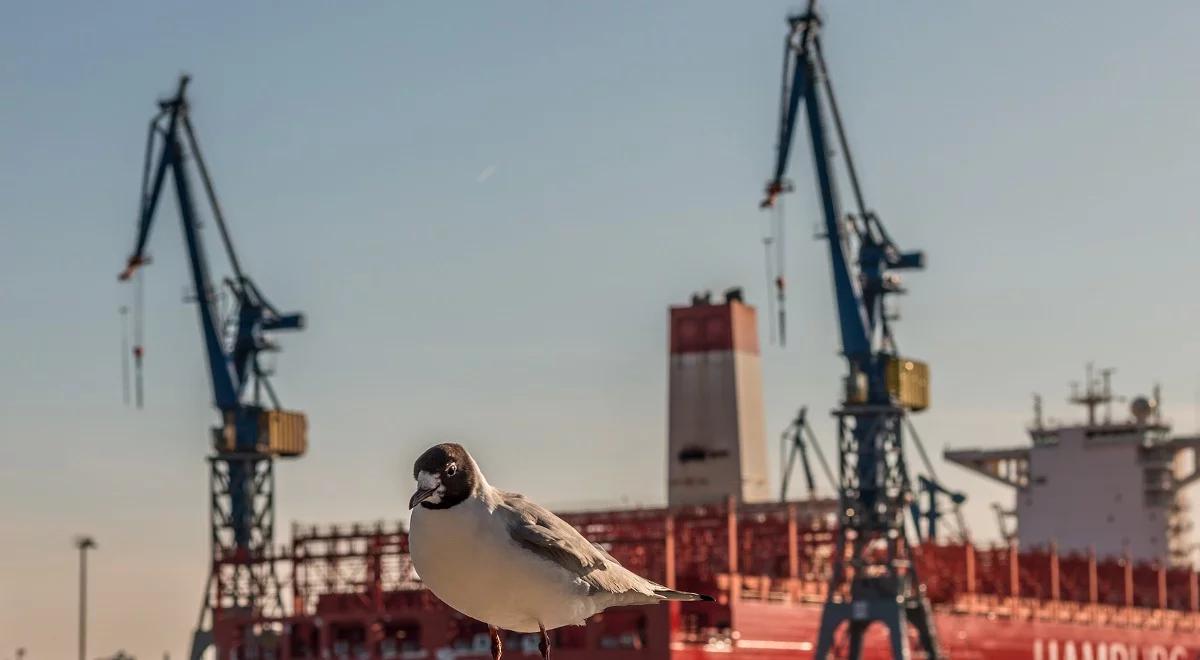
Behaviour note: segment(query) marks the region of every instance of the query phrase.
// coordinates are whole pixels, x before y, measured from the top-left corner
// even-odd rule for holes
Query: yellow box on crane
[[[295,457],[304,454],[307,448],[307,423],[306,416],[299,412],[280,410],[266,410],[261,413],[259,427],[260,438],[265,440],[262,450],[273,455],[288,457]]]
[[[253,450],[259,453],[283,457],[295,457],[303,455],[307,448],[307,423],[306,416],[300,412],[281,410],[260,410],[258,416],[257,445]],[[236,451],[236,430],[231,414],[224,425],[213,429],[214,447],[218,452],[231,453]]]
[[[885,369],[885,376],[887,388],[892,397],[902,406],[916,412],[926,409],[930,402],[930,374],[928,365],[923,362],[894,356],[888,358]]]

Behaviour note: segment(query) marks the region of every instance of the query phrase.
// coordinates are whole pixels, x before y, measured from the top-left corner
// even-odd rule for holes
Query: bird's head
[[[410,509],[415,508],[418,504],[428,509],[443,509],[452,507],[471,496],[481,481],[478,467],[467,451],[460,445],[453,443],[443,443],[429,448],[414,462],[413,475],[418,485],[409,502]]]

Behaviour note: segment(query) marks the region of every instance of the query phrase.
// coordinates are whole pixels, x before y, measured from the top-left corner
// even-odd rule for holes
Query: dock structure
[[[717,601],[613,609],[591,619],[585,627],[566,627],[552,631],[556,659],[591,660],[620,657],[629,660],[775,658],[811,657],[836,552],[836,500],[740,504],[731,500],[722,504],[669,508],[568,512],[561,515],[628,567],[670,587],[713,593]],[[1076,657],[1083,657],[1080,644],[1106,644],[1112,659],[1112,644],[1137,651],[1139,657],[1187,658],[1200,651],[1200,575],[1188,568],[1046,549],[1019,549],[1018,544],[991,546],[951,543],[920,545],[914,553],[946,652],[991,660],[1025,659],[1050,656],[1046,644],[1076,644]],[[491,658],[487,626],[457,614],[424,588],[408,557],[406,528],[399,522],[319,527],[293,526],[291,542],[268,562],[285,586],[287,613],[277,617],[247,609],[226,611],[217,619],[214,638],[219,658],[268,657],[283,660],[330,658]],[[890,651],[885,628],[877,625],[866,632],[864,657],[876,658]],[[505,653],[537,655],[537,637],[508,633]]]

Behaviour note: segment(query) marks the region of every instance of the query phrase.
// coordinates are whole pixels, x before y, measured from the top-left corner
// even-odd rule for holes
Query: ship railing
[[[717,578],[717,587],[724,594],[731,596],[736,594],[737,598],[744,600],[795,604],[804,603],[821,603],[825,601],[828,591],[828,583],[825,579],[805,578],[777,578],[765,575],[719,574]]]
[[[1020,620],[1083,624],[1114,627],[1169,630],[1179,632],[1200,630],[1200,613],[1174,610],[1058,600],[1060,601],[985,594],[961,594],[953,602],[934,607],[961,614]]]
[[[1200,631],[1200,612],[1048,599],[987,594],[959,594],[951,602],[934,605],[936,609],[957,614],[1035,622],[1053,622],[1127,628],[1191,632]],[[784,604],[821,603],[827,598],[827,582],[812,578],[776,578],[764,575],[720,574],[717,578],[717,587],[727,598]]]

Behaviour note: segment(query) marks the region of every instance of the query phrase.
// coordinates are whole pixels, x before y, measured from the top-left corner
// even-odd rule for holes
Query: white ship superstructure
[[[1023,548],[1056,546],[1061,553],[1094,553],[1102,557],[1122,556],[1174,565],[1191,565],[1196,553],[1191,520],[1193,485],[1200,480],[1200,436],[1171,436],[1171,428],[1162,418],[1157,396],[1133,398],[1127,419],[1113,420],[1109,370],[1098,380],[1089,372],[1084,391],[1072,393],[1071,402],[1086,407],[1087,421],[1071,424],[1044,423],[1039,404],[1035,404],[1035,419],[1029,430],[1032,444],[1025,447],[946,450],[945,459],[1015,489],[1016,537]]]

